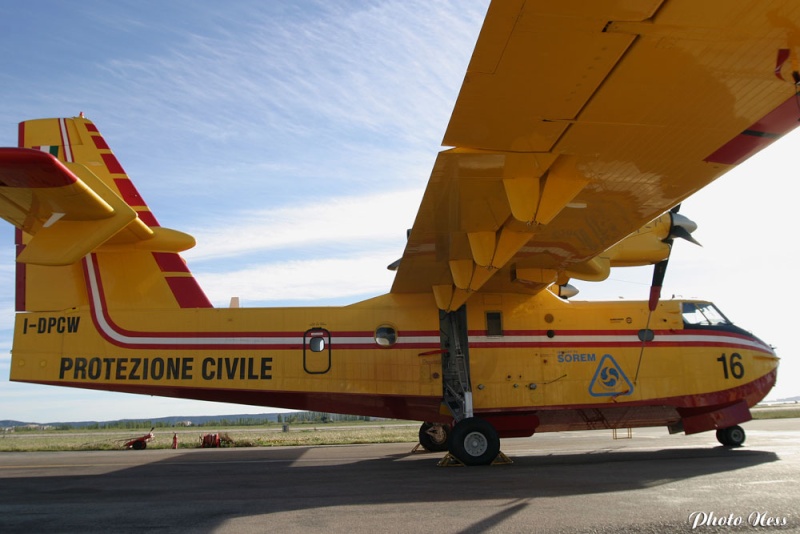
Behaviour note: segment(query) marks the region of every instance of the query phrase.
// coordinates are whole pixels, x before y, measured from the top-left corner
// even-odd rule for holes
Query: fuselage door
[[[309,374],[325,374],[331,369],[331,353],[330,332],[323,328],[313,328],[306,331],[303,338],[303,364],[305,372]]]

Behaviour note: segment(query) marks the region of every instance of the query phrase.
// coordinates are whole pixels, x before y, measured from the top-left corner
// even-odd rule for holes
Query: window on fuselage
[[[376,328],[374,335],[375,342],[382,347],[392,347],[396,342],[398,337],[396,329],[393,326],[384,324]]]
[[[682,312],[684,323],[688,325],[709,326],[724,325],[728,325],[732,324],[713,304],[700,302],[684,302],[682,305]]]
[[[322,352],[325,348],[325,339],[321,337],[314,337],[309,340],[309,347],[312,352]]]
[[[503,336],[502,320],[502,316],[501,312],[486,312],[486,328],[487,336]]]

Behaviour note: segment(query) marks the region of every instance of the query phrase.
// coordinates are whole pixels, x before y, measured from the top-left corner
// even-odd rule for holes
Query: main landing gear
[[[448,450],[448,442],[451,431],[451,427],[445,424],[425,422],[421,426],[419,430],[419,442],[424,449],[430,452],[443,452]]]
[[[455,421],[448,439],[437,438],[436,443],[430,443],[430,433],[424,424],[420,431],[420,442],[427,450],[433,450],[428,444],[440,451],[449,450],[448,454],[443,461],[447,465],[489,465],[500,455],[500,442],[498,434],[492,425],[485,420],[473,416],[473,407],[469,357],[469,342],[466,307],[462,305],[458,310],[439,313],[441,339],[443,403]],[[449,463],[454,457],[455,463]]]
[[[493,426],[483,419],[472,417],[463,419],[456,423],[454,427],[444,424],[426,422],[422,424],[419,430],[419,443],[426,450],[430,452],[445,452],[449,453],[440,465],[488,465],[494,463],[500,458],[502,463],[511,463],[500,451],[500,440]]]
[[[743,445],[746,436],[743,428],[738,425],[716,430],[716,439],[723,445],[727,447],[739,447]]]
[[[500,441],[496,431],[489,423],[482,419],[474,417],[470,417],[460,420],[454,427],[450,437],[449,452],[464,464],[468,466],[491,464],[498,456],[500,452]]]

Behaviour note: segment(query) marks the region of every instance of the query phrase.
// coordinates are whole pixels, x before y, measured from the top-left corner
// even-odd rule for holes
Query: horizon
[[[350,414],[341,414],[330,412],[319,412],[304,410],[292,410],[277,408],[264,407],[265,410],[271,410],[273,411],[254,413],[235,413],[202,415],[204,414],[186,415],[170,415],[155,417],[133,418],[126,418],[106,420],[98,420],[54,421],[38,422],[40,421],[22,421],[14,419],[2,419],[0,422],[13,422],[22,423],[28,425],[36,425],[41,426],[61,424],[65,425],[78,424],[102,424],[126,422],[157,422],[168,419],[213,418],[224,419],[234,417],[239,417],[278,416],[286,414],[324,413],[335,416],[350,416]],[[771,401],[765,399],[756,405],[757,406],[776,404],[795,404],[800,403],[800,395]],[[395,418],[386,418],[366,416],[373,420],[381,420],[385,419],[400,420]]]

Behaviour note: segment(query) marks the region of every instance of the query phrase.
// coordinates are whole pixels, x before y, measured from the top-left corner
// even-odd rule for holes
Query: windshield
[[[721,325],[728,325],[732,324],[713,304],[705,302],[684,302],[682,305],[682,312],[684,323],[688,325],[706,325],[710,326]]]

